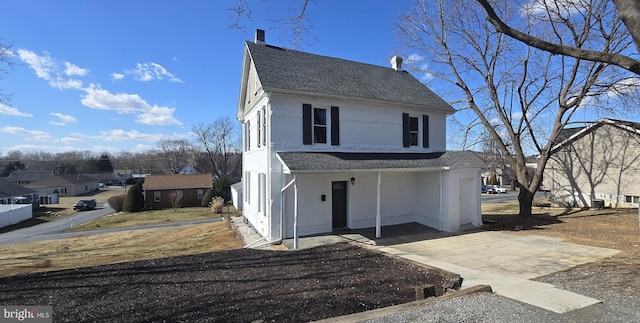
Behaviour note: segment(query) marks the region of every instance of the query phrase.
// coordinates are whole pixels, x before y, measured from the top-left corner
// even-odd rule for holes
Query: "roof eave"
[[[313,92],[299,91],[286,89],[272,88],[263,86],[263,90],[267,92],[279,94],[321,97],[325,98],[346,100],[355,101],[366,103],[375,103],[380,104],[401,106],[410,108],[434,110],[444,112],[448,115],[455,113],[457,110],[450,106],[447,108],[416,104],[394,101],[381,100],[347,96]]]

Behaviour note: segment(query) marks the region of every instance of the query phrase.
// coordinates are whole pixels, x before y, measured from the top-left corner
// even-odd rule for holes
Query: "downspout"
[[[443,203],[444,199],[443,197],[444,193],[443,188],[444,190],[443,183],[443,171],[445,170],[440,170],[439,175],[440,193],[439,214],[439,220],[440,226],[439,231],[443,231],[444,226]]]
[[[284,215],[285,195],[284,193],[290,186],[295,184],[296,180],[296,175],[287,185],[285,185],[281,190],[280,216],[280,227],[279,238],[276,240],[269,240],[265,237],[259,239],[245,246],[244,248],[259,247],[268,244],[278,243],[282,242],[284,236],[283,231],[284,233]],[[265,241],[262,243],[257,243],[263,240]],[[297,201],[297,194],[296,199]]]
[[[284,237],[283,233],[285,229],[284,222],[284,208],[286,204],[285,201],[285,196],[284,192],[292,185],[296,182],[296,178],[294,175],[294,178],[287,184],[281,189],[281,196],[280,217],[280,233],[279,242],[280,240],[281,242]],[[284,183],[284,179],[283,177],[283,181]]]
[[[381,172],[377,172],[377,203],[376,224],[376,237],[377,239],[381,238],[381,200],[380,202],[381,196]]]
[[[294,175],[294,227],[294,250],[298,250],[298,188],[296,179],[296,175]]]

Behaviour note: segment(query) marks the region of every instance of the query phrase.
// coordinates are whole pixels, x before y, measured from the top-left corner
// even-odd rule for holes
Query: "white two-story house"
[[[242,124],[243,136],[243,213],[247,221],[270,243],[288,238],[328,232],[340,229],[376,228],[376,235],[380,237],[383,226],[407,223],[418,223],[444,231],[457,231],[463,224],[482,225],[480,208],[481,168],[486,166],[475,153],[466,151],[446,151],[446,116],[456,112],[453,108],[409,73],[402,70],[402,59],[396,56],[392,60],[392,67],[383,67],[276,47],[264,43],[264,31],[258,30],[255,42],[246,42],[237,117]]]

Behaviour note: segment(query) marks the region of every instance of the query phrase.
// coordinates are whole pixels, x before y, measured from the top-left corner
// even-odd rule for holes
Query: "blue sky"
[[[4,0],[0,13],[0,42],[12,45],[13,57],[18,64],[0,83],[0,89],[13,96],[8,105],[0,105],[0,157],[14,150],[51,152],[80,151],[105,152],[152,150],[162,138],[182,138],[192,141],[191,129],[193,125],[211,122],[221,116],[235,117],[240,83],[244,40],[253,40],[255,28],[266,29],[266,43],[290,48],[289,39],[268,20],[290,15],[291,1],[253,1],[252,20],[243,19],[244,31],[228,28],[234,21],[232,12],[227,10],[235,4],[236,0],[220,1],[42,1]],[[408,1],[357,1],[323,0],[309,8],[313,30],[302,50],[313,53],[386,66],[399,47],[392,29],[396,19],[408,5]]]

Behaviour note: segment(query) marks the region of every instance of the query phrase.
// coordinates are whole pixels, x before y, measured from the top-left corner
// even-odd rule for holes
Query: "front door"
[[[332,226],[334,229],[339,228],[345,228],[347,225],[347,181],[337,181],[332,183]]]

